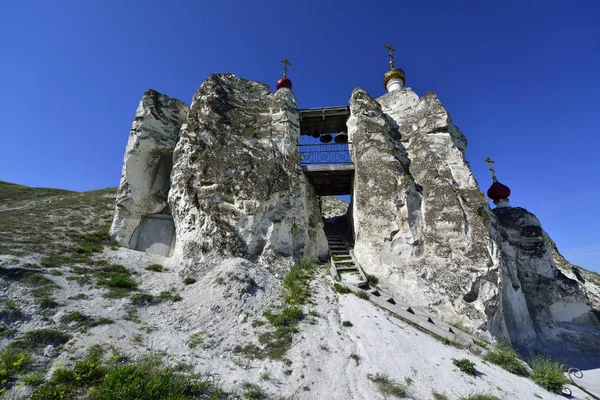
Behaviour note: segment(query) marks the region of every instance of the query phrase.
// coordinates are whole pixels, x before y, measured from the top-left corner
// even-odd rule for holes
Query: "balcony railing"
[[[307,165],[338,164],[348,163],[352,163],[351,150],[351,144],[302,144],[298,145],[300,157],[300,165]]]

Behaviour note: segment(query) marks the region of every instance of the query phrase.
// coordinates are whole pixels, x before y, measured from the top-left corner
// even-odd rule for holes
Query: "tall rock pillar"
[[[327,248],[316,198],[300,167],[297,146],[300,133],[299,120],[295,97],[291,90],[284,88],[272,94],[266,84],[242,79],[230,74],[210,75],[196,92],[187,120],[181,131],[181,137],[175,151],[171,188],[169,200],[177,231],[176,257],[192,260],[197,264],[225,257],[238,257],[267,262],[276,258],[296,259],[305,256],[311,258],[326,256]]]

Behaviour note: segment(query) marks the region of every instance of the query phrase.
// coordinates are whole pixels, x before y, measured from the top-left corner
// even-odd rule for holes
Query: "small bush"
[[[465,358],[461,359],[452,359],[453,364],[457,367],[463,372],[467,374],[472,376],[476,376],[475,364],[469,360]]]
[[[350,354],[349,358],[353,359],[355,362],[357,367],[359,365],[361,357],[357,354],[355,353],[351,353],[353,354]]]
[[[159,264],[152,264],[145,267],[145,270],[157,272],[162,272],[167,270],[166,268]]]
[[[527,370],[518,357],[517,353],[506,343],[499,343],[495,349],[488,351],[488,353],[484,355],[483,359],[495,364],[512,373],[517,375],[526,376],[527,374]]]
[[[562,393],[562,389],[566,382],[566,378],[560,369],[560,363],[548,357],[537,355],[531,361],[532,372],[531,379],[537,384],[550,392],[559,394]]]
[[[56,308],[59,304],[52,299],[52,298],[48,296],[43,296],[38,302],[38,303],[42,309],[49,309]]]
[[[342,326],[347,327],[351,327],[354,325],[349,321],[343,321],[342,324]]]
[[[114,321],[108,318],[101,318],[97,319],[86,315],[80,312],[76,311],[65,315],[61,317],[60,321],[65,324],[69,324],[74,323],[77,327],[84,328],[88,328],[106,324],[112,324]]]
[[[351,293],[351,290],[344,286],[337,283],[334,283],[334,290],[338,293],[342,294],[346,294]]]
[[[241,386],[244,391],[243,398],[249,400],[264,400],[268,399],[268,395],[257,385],[249,382],[243,382]]]
[[[402,398],[406,396],[407,392],[405,387],[390,380],[388,376],[384,374],[377,374],[374,376],[368,375],[368,378],[375,383],[378,389],[382,394],[394,396],[398,398]]]
[[[98,284],[102,286],[106,286],[110,288],[131,289],[137,289],[138,283],[134,279],[130,278],[128,274],[119,273],[112,275],[109,279],[105,279],[98,281]]]
[[[195,279],[188,277],[186,277],[183,281],[184,284],[189,285],[193,284],[197,281]],[[218,277],[217,279],[219,279]]]

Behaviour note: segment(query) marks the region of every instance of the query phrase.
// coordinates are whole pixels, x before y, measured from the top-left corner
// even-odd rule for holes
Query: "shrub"
[[[278,314],[274,314],[268,311],[263,314],[269,322],[275,327],[288,326],[292,326],[297,324],[297,322],[301,320],[303,316],[303,312],[299,307],[291,306],[284,309]]]
[[[308,282],[314,268],[313,264],[309,261],[305,259],[302,259],[297,266],[292,267],[283,280],[283,285],[286,290],[285,302],[289,304],[303,304],[309,296],[309,287]]]
[[[476,376],[475,364],[469,360],[465,358],[461,359],[452,359],[454,365],[460,369],[463,372],[467,374],[472,376]]]
[[[566,379],[560,368],[560,363],[557,361],[541,355],[536,355],[531,361],[532,372],[531,379],[537,384],[547,390],[554,393],[560,394],[565,383],[566,383]]]
[[[368,378],[375,383],[378,389],[382,394],[394,396],[398,398],[402,398],[406,396],[406,388],[402,385],[395,383],[389,379],[388,375],[382,374],[377,374],[374,376],[368,375]]]
[[[38,302],[38,303],[42,309],[47,309],[56,308],[59,304],[52,299],[52,298],[48,296],[43,296]]]
[[[152,264],[145,267],[145,270],[157,272],[162,272],[168,270],[159,264]]]
[[[445,394],[439,393],[435,391],[433,391],[432,394],[433,399],[436,400],[448,400],[448,398]]]
[[[132,289],[137,289],[138,283],[134,279],[130,278],[128,274],[122,273],[117,273],[113,275],[108,279],[103,279],[97,282],[102,286],[106,286],[111,288]]]
[[[195,283],[196,281],[195,279],[188,277],[186,277],[183,282],[184,284],[189,285]]]
[[[485,360],[495,364],[512,373],[517,375],[526,376],[527,372],[526,368],[518,357],[517,353],[506,343],[499,343],[495,349],[489,351],[483,358]]]
[[[342,324],[342,326],[347,327],[351,327],[354,325],[349,321],[343,321]]]
[[[89,316],[77,311],[75,311],[62,316],[60,319],[61,322],[67,324],[75,323],[77,327],[88,328],[106,324],[112,324],[114,321],[108,318],[101,318],[97,319]]]

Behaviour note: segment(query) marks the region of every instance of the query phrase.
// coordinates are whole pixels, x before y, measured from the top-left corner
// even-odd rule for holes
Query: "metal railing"
[[[352,163],[351,150],[351,144],[300,144],[298,146],[300,157],[300,165],[333,164]]]

